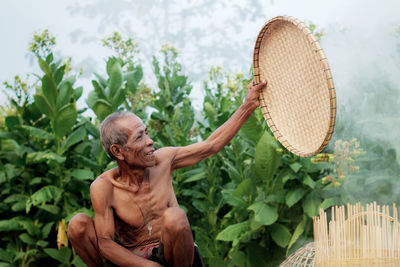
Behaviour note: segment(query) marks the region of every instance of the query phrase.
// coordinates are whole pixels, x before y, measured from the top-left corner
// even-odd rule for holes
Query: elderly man
[[[182,266],[187,267],[201,260],[195,247],[189,222],[184,211],[180,209],[173,189],[171,176],[174,170],[190,166],[219,152],[235,135],[259,104],[258,100],[259,92],[267,83],[261,83],[255,86],[251,84],[247,87],[247,95],[244,102],[228,121],[211,134],[207,140],[184,147],[166,147],[154,151],[153,142],[147,134],[147,130],[140,118],[129,112],[114,113],[108,116],[101,125],[101,139],[103,147],[107,154],[117,162],[118,167],[102,174],[93,182],[90,188],[91,199],[95,214],[94,222],[90,217],[84,214],[78,214],[69,222],[68,235],[69,239],[78,254],[88,266]]]

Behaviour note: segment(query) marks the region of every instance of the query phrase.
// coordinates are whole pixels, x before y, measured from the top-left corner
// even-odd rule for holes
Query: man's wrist
[[[258,103],[257,102],[245,100],[243,104],[240,106],[243,107],[246,111],[248,110],[252,112],[258,107]]]

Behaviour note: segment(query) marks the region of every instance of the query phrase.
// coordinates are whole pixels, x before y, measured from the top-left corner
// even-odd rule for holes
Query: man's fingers
[[[258,90],[263,88],[267,85],[267,81],[262,81],[264,82],[260,82],[260,83],[256,85],[256,89],[258,89]]]

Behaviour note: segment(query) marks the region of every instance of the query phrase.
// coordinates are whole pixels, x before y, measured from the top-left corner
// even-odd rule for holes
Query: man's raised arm
[[[183,147],[176,148],[176,153],[172,162],[172,169],[176,169],[190,166],[198,162],[219,152],[224,146],[228,144],[251,115],[259,104],[258,96],[261,89],[265,87],[267,83],[261,83],[255,86],[253,86],[251,82],[247,87],[247,94],[244,102],[229,119],[209,136],[205,141]]]

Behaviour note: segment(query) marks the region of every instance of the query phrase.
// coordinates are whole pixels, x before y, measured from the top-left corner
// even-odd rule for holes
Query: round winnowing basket
[[[331,138],[334,129],[336,114],[336,98],[333,80],[326,57],[317,40],[305,24],[292,17],[280,16],[272,19],[265,24],[260,32],[256,41],[253,57],[254,82],[257,84],[262,81],[268,81],[267,85],[260,94],[260,105],[266,121],[270,129],[283,146],[296,155],[304,157],[310,157],[320,152],[328,143]]]

